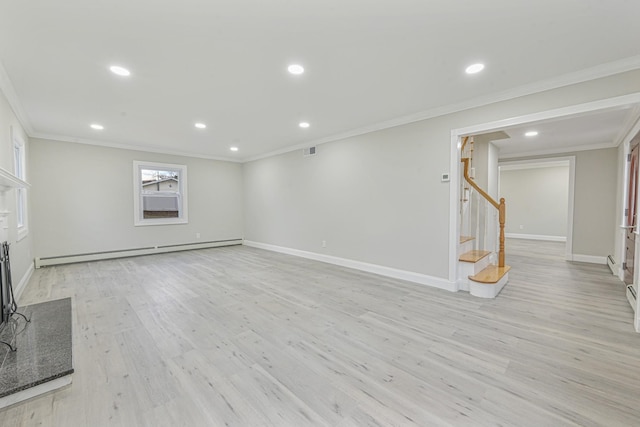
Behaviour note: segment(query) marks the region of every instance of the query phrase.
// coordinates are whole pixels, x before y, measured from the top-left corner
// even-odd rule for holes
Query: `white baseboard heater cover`
[[[187,243],[171,245],[163,245],[138,248],[78,254],[66,255],[49,257],[35,258],[35,267],[39,268],[47,266],[73,263],[111,259],[154,254],[218,247],[226,246],[243,245],[243,239],[229,239],[216,241]]]

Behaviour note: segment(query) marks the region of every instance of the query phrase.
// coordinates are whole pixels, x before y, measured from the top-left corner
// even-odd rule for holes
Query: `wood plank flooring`
[[[36,271],[20,302],[26,304],[70,296],[74,305],[74,383],[69,387],[0,411],[1,427],[26,426],[554,426],[640,426],[640,335],[632,330],[632,314],[622,285],[605,266],[563,262],[563,244],[508,240],[507,261],[512,267],[509,282],[496,300],[481,300],[462,292],[453,293],[308,260],[241,246],[43,268]]]

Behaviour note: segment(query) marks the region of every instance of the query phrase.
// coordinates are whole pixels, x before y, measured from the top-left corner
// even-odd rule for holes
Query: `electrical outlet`
[[[322,247],[325,248],[326,246],[326,242],[324,239],[322,242]]]

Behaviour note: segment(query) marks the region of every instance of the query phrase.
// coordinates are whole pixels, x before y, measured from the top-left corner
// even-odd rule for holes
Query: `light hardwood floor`
[[[558,244],[509,240],[507,246],[510,281],[496,300],[484,300],[307,260],[240,246],[37,269],[20,302],[24,304],[71,296],[74,304],[74,373],[72,386],[0,411],[1,427],[23,426],[407,426],[640,426],[640,335],[632,330],[632,314],[621,283],[604,266],[563,262]]]

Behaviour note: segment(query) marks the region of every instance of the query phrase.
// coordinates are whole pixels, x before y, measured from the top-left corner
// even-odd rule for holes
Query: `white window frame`
[[[27,188],[16,188],[16,213],[17,235],[17,240],[19,241],[25,238],[28,234],[28,201]],[[22,181],[27,182],[26,175],[26,145],[20,134],[14,131],[13,126],[11,130],[13,145],[14,171],[14,175]]]
[[[187,165],[171,164],[142,161],[133,161],[133,168],[134,219],[134,226],[182,224],[188,223]],[[141,174],[143,169],[147,169],[167,171],[174,171],[178,173],[178,188],[179,216],[176,218],[143,218],[143,194]]]

